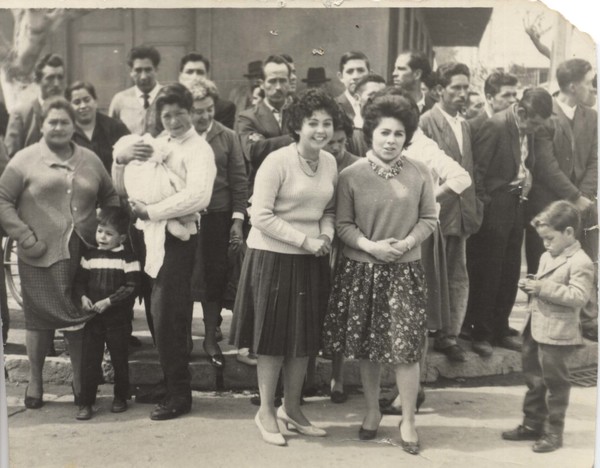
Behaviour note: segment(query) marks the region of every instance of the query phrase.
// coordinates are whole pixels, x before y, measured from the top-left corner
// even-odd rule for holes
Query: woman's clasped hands
[[[401,240],[393,238],[389,238],[374,242],[369,240],[367,252],[378,260],[387,263],[392,263],[398,261],[410,248],[409,241],[405,239]]]
[[[318,257],[330,254],[331,248],[331,241],[327,235],[322,234],[318,238],[314,238],[306,237],[306,238],[301,247],[305,250],[314,255]]]

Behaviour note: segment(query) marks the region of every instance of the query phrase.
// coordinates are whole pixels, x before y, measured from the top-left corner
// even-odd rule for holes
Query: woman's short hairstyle
[[[406,133],[405,148],[409,145],[414,134],[418,126],[419,118],[419,110],[413,98],[405,91],[399,88],[393,87],[389,87],[374,94],[367,102],[362,112],[363,120],[363,131],[365,141],[370,148],[372,145],[372,137],[373,133],[383,118],[394,118],[403,123]]]
[[[299,141],[299,136],[297,132],[301,129],[304,119],[310,118],[314,112],[320,110],[324,111],[332,117],[333,123],[333,127],[339,126],[340,116],[340,110],[339,106],[333,98],[325,91],[321,89],[308,89],[299,95],[296,101],[290,106],[289,111],[288,130],[290,134],[295,141]]]
[[[193,101],[197,101],[205,99],[207,97],[211,97],[215,103],[219,99],[219,94],[218,89],[216,85],[213,81],[203,77],[199,77],[195,83],[191,86],[190,91],[192,93]]]
[[[548,206],[532,220],[531,225],[536,228],[543,226],[547,226],[552,229],[560,232],[564,232],[568,226],[574,229],[576,236],[579,234],[581,219],[578,209],[571,203],[567,201],[561,200],[552,203]]]
[[[157,119],[160,120],[160,115],[164,106],[167,105],[176,104],[180,107],[189,111],[192,109],[193,99],[191,92],[183,85],[179,83],[175,83],[163,87],[159,92],[156,99],[156,103]]]
[[[65,96],[67,100],[71,101],[73,92],[77,90],[84,89],[87,91],[94,100],[97,100],[97,96],[95,88],[91,83],[82,81],[76,81],[67,87],[65,92]]]
[[[64,97],[60,96],[55,96],[45,100],[42,109],[42,124],[45,120],[52,109],[65,110],[69,116],[74,125],[76,121],[75,112],[68,101]]]

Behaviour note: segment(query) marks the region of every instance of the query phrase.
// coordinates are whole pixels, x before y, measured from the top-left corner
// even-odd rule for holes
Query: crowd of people
[[[256,366],[259,390],[255,423],[266,443],[286,445],[278,420],[307,436],[325,437],[326,431],[308,421],[300,406],[317,355],[332,359],[331,401],[345,402],[344,359],[359,359],[366,411],[357,435],[362,440],[374,439],[383,414],[402,414],[399,430],[403,450],[416,455],[421,449],[414,416],[425,397],[420,377],[430,335],[434,349],[456,363],[470,359],[457,338],[469,340],[473,351],[486,359],[498,346],[522,352],[528,388],[522,425],[501,435],[508,440],[535,440],[534,451],[545,452],[560,448],[570,387],[565,359],[585,336],[597,340],[597,263],[597,208],[597,126],[595,78],[591,63],[575,57],[557,66],[558,91],[554,96],[539,86],[519,93],[517,77],[498,70],[487,76],[480,103],[473,98],[470,69],[460,62],[443,63],[434,72],[426,54],[403,50],[395,61],[391,83],[372,71],[366,54],[355,51],[342,54],[337,75],[346,90],[337,98],[328,93],[325,69],[310,69],[301,93],[293,60],[287,53],[248,63],[247,84],[234,89],[227,101],[210,78],[210,61],[195,51],[181,57],[179,82],[162,85],[156,80],[161,55],[154,47],[140,46],[131,49],[128,60],[133,86],[114,95],[107,115],[100,112],[94,84],[78,80],[66,86],[64,61],[56,54],[45,55],[34,68],[40,96],[12,110],[0,149],[0,226],[17,244],[30,372],[24,406],[34,410],[44,405],[42,370],[56,330],[64,332],[73,368],[73,391],[78,420],[92,419],[105,344],[116,372],[112,412],[126,412],[129,396],[128,345],[135,344],[131,324],[134,300],[143,297],[148,324],[165,379],[146,398],[159,401],[149,418],[164,421],[190,412],[192,403],[190,364],[193,303],[201,302],[205,327],[204,350],[214,368],[223,369],[221,310],[234,310],[229,341],[239,349],[238,360]],[[510,328],[509,319],[519,287],[529,295],[529,314],[523,331]],[[394,367],[398,395],[387,402],[379,399],[381,364]],[[521,247],[525,239],[528,277],[520,281]],[[5,300],[2,305],[3,343],[7,340],[9,319]]]

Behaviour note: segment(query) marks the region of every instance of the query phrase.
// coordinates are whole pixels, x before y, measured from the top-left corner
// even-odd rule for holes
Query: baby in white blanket
[[[124,185],[129,198],[138,200],[145,204],[152,204],[160,202],[185,188],[185,181],[167,167],[165,161],[169,158],[171,150],[166,142],[155,139],[148,133],[141,137],[137,135],[127,135],[118,140],[114,147],[115,154],[120,148],[129,146],[141,140],[153,147],[152,157],[145,161],[133,160],[126,165],[123,176]],[[145,270],[151,277],[155,278],[162,265],[164,258],[165,229],[174,236],[184,241],[190,239],[190,234],[185,225],[198,220],[198,214],[192,214],[178,218],[160,221],[137,220],[135,225],[137,229],[143,230],[147,253],[146,258]]]

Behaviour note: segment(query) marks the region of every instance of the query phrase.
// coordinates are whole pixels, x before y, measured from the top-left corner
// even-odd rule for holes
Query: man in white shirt
[[[361,107],[360,102],[355,95],[355,90],[357,82],[370,72],[370,65],[368,59],[364,53],[356,51],[351,51],[342,55],[337,76],[345,87],[345,92],[339,95],[336,99],[346,114],[353,120],[354,128],[361,129],[363,125],[361,113]]]
[[[438,332],[433,348],[444,353],[450,360],[459,362],[467,360],[465,354],[457,341],[466,312],[469,289],[466,258],[466,239],[478,229],[481,222],[482,208],[475,197],[475,188],[473,184],[459,195],[451,194],[446,200],[442,201],[439,216],[442,234],[445,242],[449,292],[450,323],[443,326]],[[439,66],[438,75],[441,101],[421,116],[420,127],[427,136],[435,141],[442,150],[465,169],[473,181],[473,157],[471,149],[471,138],[469,126],[459,113],[466,104],[470,83],[470,71],[466,65],[453,62]]]
[[[109,109],[109,116],[121,120],[127,127],[131,133],[141,135],[149,133],[155,136],[159,133],[156,123],[156,113],[154,103],[161,86],[156,79],[156,75],[161,58],[157,49],[150,46],[138,46],[131,49],[127,63],[130,68],[130,76],[134,82],[134,86],[118,93],[113,97]]]

